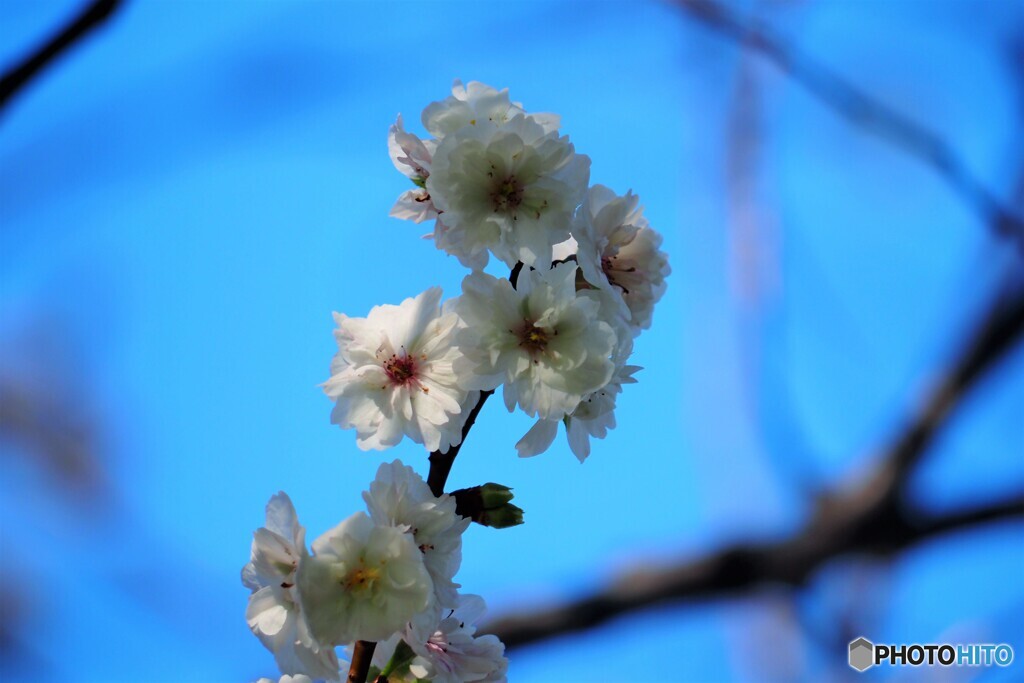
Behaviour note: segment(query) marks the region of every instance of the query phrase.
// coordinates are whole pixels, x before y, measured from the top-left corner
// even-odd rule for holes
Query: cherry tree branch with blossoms
[[[241,580],[251,591],[246,617],[251,630],[274,655],[284,681],[340,680],[342,663],[335,648],[344,647],[350,661],[347,681],[461,683],[506,681],[505,647],[496,636],[476,633],[486,609],[482,597],[460,593],[455,577],[461,563],[462,532],[473,522],[499,529],[523,523],[509,487],[490,482],[445,494],[450,470],[483,405],[500,386],[507,411],[521,410],[537,421],[514,447],[521,458],[547,451],[562,427],[577,459],[589,457],[592,438],[604,438],[614,426],[615,399],[639,368],[628,363],[636,338],[648,327],[670,271],[660,236],[648,224],[633,192],[620,195],[601,185],[590,186],[590,158],[577,152],[554,115],[529,113],[507,94],[478,82],[456,83],[449,98],[428,105],[421,116],[427,139],[406,131],[401,116],[389,130],[388,147],[394,165],[413,184],[394,205],[390,215],[417,223],[432,220],[434,245],[469,269],[460,295],[443,301],[437,286],[395,305],[377,305],[363,319],[335,313],[338,350],[323,390],[335,402],[331,422],[354,431],[361,450],[386,450],[407,438],[427,449],[429,468],[426,480],[399,460],[382,464],[363,496],[366,506],[317,538],[308,549],[291,500],[282,491],[267,503],[265,526],[257,530]],[[492,257],[512,270],[505,279],[484,270]]]

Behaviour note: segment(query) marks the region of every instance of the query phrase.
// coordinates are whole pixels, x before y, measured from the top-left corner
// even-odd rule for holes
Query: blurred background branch
[[[975,208],[984,221],[998,235],[1014,242],[1024,252],[1024,220],[998,200],[971,172],[946,141],[936,133],[850,83],[837,74],[803,55],[767,27],[751,21],[744,21],[732,10],[713,0],[676,0],[679,6],[690,17],[740,44],[747,49],[764,57],[834,111],[862,129],[889,141],[899,148],[930,166],[946,180],[953,190]]]
[[[815,513],[800,533],[779,543],[743,544],[677,565],[627,574],[597,593],[550,608],[505,616],[485,626],[483,630],[498,635],[510,648],[599,625],[615,617],[656,604],[675,601],[719,598],[775,583],[799,586],[827,561],[850,553],[892,554],[934,536],[991,521],[1024,516],[1024,495],[939,516],[924,517],[905,501],[907,481],[939,431],[976,384],[1024,337],[1024,291],[1019,288],[1010,295],[1000,296],[982,323],[977,334],[910,424],[886,450],[880,464],[869,475],[847,489],[820,496]]]
[[[1024,516],[1024,495],[1008,500],[933,518],[921,519],[901,508],[869,507],[836,517],[817,516],[805,531],[792,539],[773,544],[736,546],[700,559],[666,567],[628,573],[597,593],[550,608],[505,616],[485,626],[482,631],[497,635],[510,649],[597,626],[619,616],[655,605],[724,598],[774,584],[800,586],[825,562],[845,554],[859,552],[881,555],[893,554],[937,535],[993,521]]]
[[[48,395],[39,386],[0,376],[0,442],[9,442],[20,447],[11,451],[30,453],[33,461],[42,465],[49,479],[61,485],[66,502],[68,493],[78,494],[74,499],[76,503],[98,505],[106,502],[109,495],[107,478],[103,468],[96,421],[75,406]]]
[[[394,20],[407,6],[378,3],[144,3],[66,0],[60,3],[0,3],[4,37],[0,106],[11,115],[1,139],[0,267],[0,464],[4,469],[4,552],[20,560],[0,588],[0,679],[76,681],[154,679],[253,680],[274,670],[274,662],[243,625],[237,578],[264,493],[283,488],[307,501],[301,516],[310,529],[335,524],[378,465],[326,423],[320,392],[331,309],[362,310],[434,284],[457,290],[457,268],[424,268],[439,256],[430,242],[381,251],[397,182],[385,175],[352,173],[381,157],[382,119],[441,96],[453,77],[506,86],[531,109],[560,111],[577,145],[605,163],[593,181],[638,189],[677,269],[655,326],[638,348],[650,371],[619,406],[619,426],[602,447],[645,453],[645,466],[614,456],[580,470],[565,448],[542,459],[460,457],[459,484],[498,480],[519,486],[535,523],[466,541],[460,580],[495,604],[528,611],[490,623],[513,647],[616,620],[597,633],[513,654],[512,680],[606,680],[608,642],[618,643],[616,666],[638,672],[672,653],[680,667],[660,666],[656,677],[698,680],[845,680],[845,643],[858,636],[1020,644],[1023,507],[1020,424],[1023,276],[1020,255],[1024,178],[1020,163],[1024,12],[1006,3],[818,3],[789,0],[511,3],[498,16],[487,4],[435,3],[416,26],[445,50],[418,50],[415,70],[395,45]],[[562,483],[572,477],[595,499],[642,491],[643,525],[615,505],[600,507],[576,543],[564,541]],[[481,416],[479,450],[522,433],[497,410]],[[515,51],[493,51],[495,24],[518,39]],[[633,563],[640,571],[613,574],[596,562]],[[19,341],[34,320],[44,335]]]
[[[799,586],[830,560],[854,553],[889,556],[935,536],[995,521],[1024,516],[1024,494],[937,516],[925,516],[907,502],[908,481],[940,431],[977,382],[993,370],[1024,335],[1024,286],[1013,276],[992,303],[959,355],[903,431],[892,441],[868,476],[817,497],[814,512],[799,534],[775,543],[744,543],[699,558],[664,567],[627,573],[599,591],[560,605],[504,616],[483,627],[498,636],[511,648],[596,626],[621,615],[662,603],[720,598],[774,584]],[[1024,223],[976,179],[942,138],[800,54],[765,27],[745,22],[727,8],[710,0],[677,0],[689,16],[741,43],[745,48],[762,55],[852,123],[887,140],[937,170],[960,197],[969,203],[1000,238],[1008,238],[1024,249]],[[731,201],[740,228],[748,231],[754,199],[750,156],[757,143],[757,121],[751,114],[754,92],[749,67],[743,64],[740,73],[741,118],[734,128],[729,158]]]
[[[15,95],[45,69],[48,65],[94,29],[106,22],[122,4],[122,0],[95,0],[85,6],[69,23],[24,60],[0,77],[0,109],[6,106]]]

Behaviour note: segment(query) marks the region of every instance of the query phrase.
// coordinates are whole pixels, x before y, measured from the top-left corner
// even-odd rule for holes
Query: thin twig
[[[837,74],[802,55],[765,26],[743,20],[729,9],[713,0],[676,0],[679,6],[695,19],[766,58],[836,112],[865,130],[884,138],[931,167],[980,214],[984,222],[999,236],[1015,242],[1024,251],[1024,220],[1003,204],[972,174],[947,142],[934,132],[850,83]]]
[[[95,28],[105,22],[121,4],[121,0],[96,0],[85,7],[71,22],[20,64],[9,71],[0,78],[0,109],[7,105],[10,99],[33,79],[52,61]]]

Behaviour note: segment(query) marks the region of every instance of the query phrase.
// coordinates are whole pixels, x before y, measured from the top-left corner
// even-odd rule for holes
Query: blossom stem
[[[434,495],[440,497],[444,492],[445,485],[455,459],[459,451],[485,402],[495,391],[489,390],[481,393],[478,402],[471,411],[462,429],[462,439],[458,445],[450,447],[446,453],[435,451],[430,454],[429,459],[430,464],[427,483]]]
[[[458,445],[450,447],[446,454],[436,450],[430,454],[429,459],[430,464],[427,482],[434,496],[440,497],[444,492],[445,485],[455,459],[458,453],[486,400],[494,391],[490,390],[481,392],[480,397],[467,418],[462,430],[462,439]],[[369,669],[376,643],[367,641],[357,641],[354,647],[352,661],[346,683],[365,683]]]
[[[429,468],[427,483],[434,496],[439,497],[444,494],[444,488],[455,459],[486,400],[493,394],[495,390],[482,391],[476,405],[472,408],[462,429],[462,437],[458,445],[450,447],[446,453],[435,451],[429,455]],[[356,641],[347,683],[365,683],[369,670],[376,643],[367,641]],[[514,288],[524,265],[519,261],[509,274]]]
[[[360,640],[355,643],[350,669],[347,678],[347,683],[365,683],[368,675],[372,660],[373,655],[377,642],[365,641]]]
[[[470,412],[462,429],[462,437],[458,445],[452,446],[444,453],[438,450],[429,455],[429,468],[427,483],[434,496],[439,497],[444,494],[444,488],[454,462],[468,434],[487,399],[493,394],[494,390],[482,391],[477,402]],[[356,641],[347,683],[365,683],[376,642]],[[519,261],[509,274],[514,288],[524,264]]]
[[[458,445],[450,447],[446,453],[435,451],[431,453],[428,459],[430,464],[427,480],[428,485],[434,496],[439,497],[443,495],[445,485],[455,459],[486,400],[493,394],[494,390],[482,391],[478,401],[471,411],[462,429],[462,437]],[[509,279],[515,289],[520,274],[524,266],[523,262],[517,262],[510,272]]]

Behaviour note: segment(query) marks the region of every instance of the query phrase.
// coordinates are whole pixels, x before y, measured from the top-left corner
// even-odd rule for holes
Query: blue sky
[[[518,460],[513,446],[531,422],[489,403],[455,466],[451,487],[495,481],[514,487],[528,524],[511,530],[470,529],[465,538],[461,584],[486,598],[495,613],[591,590],[622,570],[692,556],[735,539],[775,537],[797,528],[809,509],[808,487],[829,486],[861,471],[907,419],[1007,271],[1021,265],[932,170],[837,117],[780,73],[693,25],[666,3],[420,3],[134,2],[11,104],[0,121],[0,345],[4,375],[20,378],[98,424],[110,485],[102,511],[84,512],[22,457],[3,457],[3,555],[15,558],[31,611],[19,633],[43,680],[240,681],[274,673],[273,661],[246,629],[239,571],[269,495],[287,490],[313,537],[353,512],[380,462],[398,457],[425,473],[423,449],[409,442],[383,454],[358,451],[353,434],[329,425],[330,402],[320,392],[334,350],[332,310],[358,316],[438,284],[454,295],[466,270],[418,237],[425,230],[386,215],[406,183],[387,157],[386,131],[400,111],[414,131],[423,106],[446,95],[455,77],[505,87],[531,111],[555,111],[578,150],[592,157],[592,182],[639,193],[650,223],[663,234],[674,272],[651,329],[639,338],[634,361],[646,368],[619,400],[618,427],[581,466],[561,439],[542,457]],[[1019,523],[927,545],[885,567],[848,561],[826,569],[796,601],[774,593],[686,609],[663,608],[512,655],[512,681],[609,680],[608,665],[669,680],[805,680],[842,672],[843,653],[817,652],[800,633],[801,624],[828,624],[839,596],[866,572],[880,592],[868,622],[878,639],[934,640],[958,627],[1024,648],[1023,532]],[[1022,25],[1020,8],[990,3],[813,3],[755,8],[804,51],[945,136],[979,178],[1008,201],[1021,155],[1019,94],[1005,46]],[[915,499],[931,510],[947,509],[1019,491],[1024,483],[1024,355],[1019,348],[964,406],[914,481]],[[757,81],[760,137],[750,206],[756,228],[739,231],[727,181],[729,131],[741,72]],[[14,2],[0,4],[0,63],[9,64],[77,7],[78,2]]]

